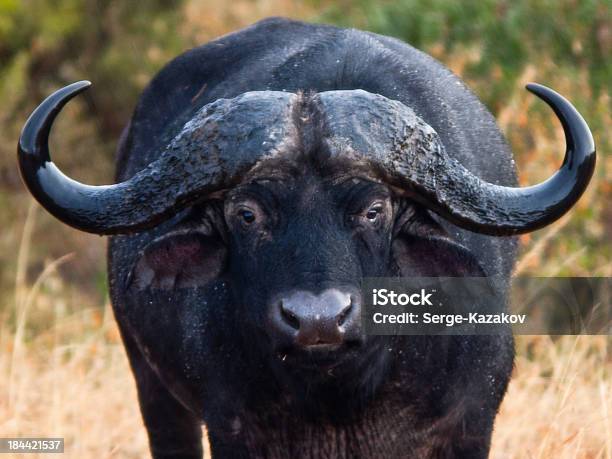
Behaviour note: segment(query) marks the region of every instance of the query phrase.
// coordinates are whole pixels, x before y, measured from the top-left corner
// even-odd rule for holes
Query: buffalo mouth
[[[341,411],[338,407],[342,406],[351,412],[365,406],[380,389],[394,368],[392,353],[388,351],[390,347],[389,337],[372,337],[371,342],[356,344],[345,343],[335,349],[325,348],[304,350],[296,349],[280,349],[273,354],[270,368],[272,377],[288,402],[297,404],[301,413],[313,413],[320,420],[321,410],[334,416]],[[350,402],[350,407],[343,405]]]
[[[307,349],[292,347],[281,347],[274,352],[272,366],[275,373],[301,379],[310,383],[348,380],[357,381],[369,373],[374,366],[386,363],[389,352],[384,352],[390,348],[385,337],[373,337],[368,342],[362,341],[349,341],[333,346],[312,346]]]
[[[362,347],[360,343],[353,341],[340,344],[322,344],[309,346],[307,349],[291,347],[280,348],[276,353],[276,357],[281,366],[291,367],[290,366],[306,369],[319,370],[329,370],[346,364],[358,359],[361,354]]]

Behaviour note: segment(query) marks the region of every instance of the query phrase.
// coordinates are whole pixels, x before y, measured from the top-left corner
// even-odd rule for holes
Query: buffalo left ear
[[[403,224],[401,229],[396,234],[392,248],[393,257],[401,277],[485,277],[486,273],[476,258],[468,248],[451,239],[444,229],[427,214],[423,213],[419,215],[414,215],[411,220]]]
[[[178,288],[184,288],[204,286],[219,276],[225,264],[227,252],[225,246],[219,237],[202,233],[198,231],[168,233],[150,243],[143,251],[128,277],[128,288],[147,289],[159,289],[170,290]]]

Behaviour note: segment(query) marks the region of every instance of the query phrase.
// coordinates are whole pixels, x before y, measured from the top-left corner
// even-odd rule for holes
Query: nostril
[[[297,316],[292,312],[284,307],[282,301],[280,304],[280,310],[281,316],[285,323],[286,323],[296,330],[298,330],[300,326],[300,322]]]
[[[352,297],[351,300],[350,304],[345,307],[340,313],[337,317],[337,324],[338,326],[342,326],[346,321],[350,314],[353,308],[353,307]]]

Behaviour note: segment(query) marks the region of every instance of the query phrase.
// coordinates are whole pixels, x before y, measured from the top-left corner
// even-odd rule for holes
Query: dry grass
[[[611,338],[602,336],[592,336],[564,337],[555,342],[548,336],[519,337],[517,344],[518,354],[514,376],[496,422],[492,458],[612,458],[612,382],[609,350]]]
[[[70,263],[69,255],[48,263],[34,282],[26,282],[31,233],[35,223],[35,209],[32,205],[26,221],[19,252],[14,298],[5,298],[0,331],[0,431],[2,436],[48,436],[65,437],[67,458],[138,458],[148,456],[146,435],[139,413],[135,387],[109,305],[97,307],[78,295],[71,294],[56,269],[61,263]],[[492,458],[612,458],[612,368],[609,350],[611,342],[609,337],[565,337],[555,341],[548,337],[518,337],[516,370],[496,425]]]

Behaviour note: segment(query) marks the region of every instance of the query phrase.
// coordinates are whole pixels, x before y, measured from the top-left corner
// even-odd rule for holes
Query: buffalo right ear
[[[485,271],[470,251],[462,245],[446,237],[419,237],[408,235],[401,235],[394,241],[393,248],[394,259],[402,277],[486,277]]]
[[[445,230],[426,212],[407,213],[400,221],[400,228],[395,237],[392,250],[395,263],[401,277],[486,277],[485,271],[473,253],[466,247],[451,238]]]
[[[128,288],[147,289],[159,289],[170,290],[178,288],[184,288],[204,286],[219,276],[225,266],[227,251],[225,246],[218,236],[206,234],[200,231],[190,230],[179,232],[172,232],[154,240],[142,251],[138,260],[132,269],[128,277]]]

